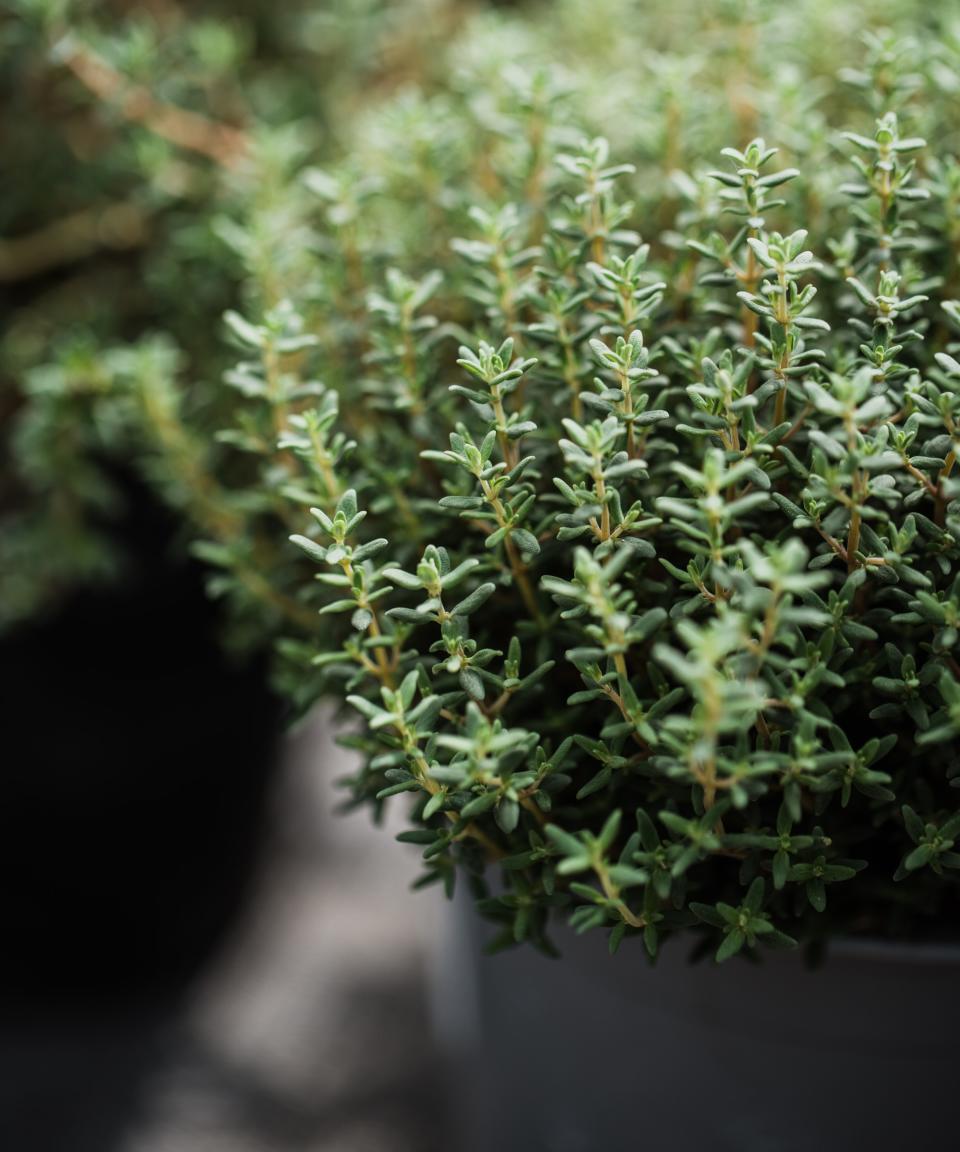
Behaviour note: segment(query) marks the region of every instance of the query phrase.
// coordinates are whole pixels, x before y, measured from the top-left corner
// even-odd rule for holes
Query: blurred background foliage
[[[191,387],[177,402],[178,435],[209,435],[223,420],[220,379],[230,358],[219,317],[241,299],[247,268],[264,284],[283,280],[290,286],[316,242],[302,201],[285,196],[306,161],[343,152],[346,129],[365,100],[425,73],[434,47],[464,15],[455,6],[423,0],[400,6],[368,0],[323,5],[125,3],[26,2],[0,5],[0,130],[7,162],[0,212],[0,290],[4,330],[0,364],[0,432],[5,466],[0,473],[0,627],[29,616],[81,581],[116,576],[124,564],[123,544],[111,527],[121,519],[124,497],[114,464],[150,468],[143,441],[150,435],[125,383],[140,373],[152,376],[156,408],[172,403],[167,390],[188,379]],[[198,141],[219,140],[215,124],[225,125],[223,146],[200,152],[164,135],[166,109],[198,113]]]
[[[316,338],[323,352],[313,393],[403,355],[410,283],[386,272],[396,265],[411,277],[450,263],[451,239],[467,236],[485,252],[510,258],[511,221],[474,211],[510,199],[536,205],[556,176],[551,157],[597,132],[638,169],[629,180],[638,218],[706,229],[717,209],[716,193],[703,177],[722,141],[742,146],[757,134],[780,146],[782,163],[804,168],[801,214],[813,229],[838,201],[838,129],[870,125],[888,101],[909,112],[914,91],[926,90],[909,127],[949,151],[957,150],[960,16],[920,0],[801,0],[788,6],[768,0],[655,0],[562,0],[496,5],[458,0],[330,0],[326,3],[0,0],[0,135],[7,168],[0,203],[0,288],[4,331],[0,363],[0,628],[37,615],[78,584],[122,577],[126,560],[121,524],[130,472],[142,476],[192,522],[182,537],[204,539],[200,552],[216,573],[210,585],[234,607],[233,639],[243,645],[282,633],[302,636],[313,610],[292,598],[310,569],[282,548],[289,577],[263,559],[287,539],[283,507],[250,482],[267,463],[262,418],[238,409],[251,398],[251,373],[229,371],[250,332],[220,319],[231,308],[287,344],[287,358]],[[350,394],[388,409],[399,397],[381,373]],[[468,258],[446,271],[478,299]],[[937,172],[947,198],[960,196],[958,173]],[[914,71],[911,36],[921,34],[926,46]],[[455,334],[460,317],[440,314],[441,329]],[[404,485],[400,475],[382,478],[395,495]]]

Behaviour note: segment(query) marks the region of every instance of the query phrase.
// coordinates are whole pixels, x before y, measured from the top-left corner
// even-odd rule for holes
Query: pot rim
[[[960,943],[898,940],[889,940],[878,937],[861,937],[839,935],[826,940],[826,956],[828,963],[831,956],[840,958],[872,960],[891,963],[915,963],[927,965],[960,964]]]

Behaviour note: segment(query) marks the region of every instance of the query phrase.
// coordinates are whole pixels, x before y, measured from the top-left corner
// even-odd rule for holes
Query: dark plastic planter
[[[489,931],[464,904],[456,903],[439,967],[437,1013],[441,1036],[456,1071],[456,1130],[465,1134],[460,1152],[635,1152],[882,1152],[957,1146],[956,1031],[960,1018],[960,948],[838,942],[820,969],[809,970],[797,953],[766,953],[762,965],[736,959],[722,966],[687,963],[688,946],[668,943],[654,969],[629,940],[616,957],[609,957],[603,936],[561,934],[562,960],[550,960],[527,948],[487,958],[479,950]]]
[[[205,594],[203,570],[176,558],[171,545],[177,528],[142,488],[128,481],[129,514],[115,529],[127,548],[127,579],[105,589],[75,589],[52,613],[0,638],[0,863],[5,944],[0,955],[0,1009],[21,1001],[153,995],[182,988],[216,946],[242,901],[259,849],[266,789],[279,755],[279,707],[267,689],[264,659],[232,660],[222,650],[221,614]]]

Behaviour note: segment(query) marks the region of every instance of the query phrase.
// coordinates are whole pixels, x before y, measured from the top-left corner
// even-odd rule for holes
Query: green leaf
[[[568,855],[581,855],[584,851],[584,845],[578,838],[555,825],[547,825],[544,830],[548,838],[561,853]]]
[[[313,541],[308,538],[301,535],[293,535],[289,537],[290,541],[309,555],[314,560],[319,563],[326,563],[326,548]]]
[[[483,605],[496,590],[496,585],[492,583],[486,583],[481,585],[452,608],[451,613],[456,616],[469,616]]]
[[[466,803],[460,810],[460,815],[465,819],[472,819],[483,814],[489,810],[497,803],[498,795],[495,791],[488,791],[474,798]]]
[[[500,801],[495,812],[495,820],[502,832],[509,835],[516,829],[519,818],[519,805],[517,801],[505,796]]]
[[[537,556],[540,552],[540,546],[535,536],[527,530],[519,528],[515,528],[511,530],[510,535],[515,544],[524,556]]]
[[[737,954],[742,948],[745,942],[745,937],[742,931],[738,929],[734,929],[726,934],[717,951],[715,958],[718,963],[722,963]]]
[[[622,814],[620,810],[614,810],[607,818],[601,831],[598,840],[600,850],[605,853],[608,852],[615,842],[620,826]]]
[[[438,791],[430,797],[423,810],[423,820],[429,820],[438,812],[442,810],[446,797],[444,791]]]
[[[909,871],[914,871],[930,863],[935,854],[935,850],[932,844],[926,843],[922,843],[907,855],[904,861],[904,867]]]
[[[388,568],[383,570],[383,576],[387,579],[403,588],[410,590],[418,590],[422,588],[422,582],[418,577],[407,573],[400,569],[396,568]]]
[[[481,703],[485,696],[485,692],[483,682],[479,675],[471,669],[466,668],[461,670],[458,677],[460,685],[470,698]]]
[[[354,629],[361,632],[365,632],[369,627],[373,619],[373,614],[368,609],[362,608],[358,608],[353,614],[351,618],[351,624]]]

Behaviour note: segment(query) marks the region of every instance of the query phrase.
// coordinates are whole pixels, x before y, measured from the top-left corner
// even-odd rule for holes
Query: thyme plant
[[[364,721],[354,796],[380,804],[409,793],[415,829],[400,838],[422,845],[427,879],[451,881],[458,863],[476,882],[484,912],[503,924],[503,939],[548,945],[549,912],[562,908],[577,931],[608,930],[612,949],[631,934],[654,956],[662,935],[696,928],[723,961],[746,947],[786,946],[833,931],[947,930],[957,891],[956,741],[960,735],[960,667],[956,660],[960,527],[953,474],[960,364],[946,351],[951,308],[938,298],[937,247],[922,227],[932,190],[916,173],[924,141],[902,131],[893,109],[844,139],[851,174],[829,223],[844,232],[810,232],[791,204],[791,186],[803,177],[760,138],[718,151],[725,164],[701,178],[716,190],[716,218],[665,238],[624,201],[618,186],[634,169],[611,159],[603,137],[557,155],[545,203],[509,202],[470,212],[475,233],[450,246],[464,262],[465,304],[432,273],[418,282],[389,273],[391,304],[371,296],[371,331],[397,331],[392,356],[369,354],[379,389],[397,389],[387,414],[365,422],[354,445],[300,437],[288,441],[315,469],[329,461],[307,531],[292,538],[317,565],[330,622],[314,659]],[[400,465],[409,515],[391,498],[385,468]],[[458,317],[446,342],[437,312]]]
[[[407,804],[427,883],[466,878],[503,944],[526,941],[547,950],[555,917],[656,954],[663,938],[685,933],[722,961],[743,950],[819,943],[834,934],[955,937],[960,861],[956,753],[960,732],[960,545],[957,165],[949,94],[960,82],[957,31],[892,4],[893,32],[841,5],[753,6],[740,22],[692,35],[699,7],[664,4],[656,64],[645,54],[642,19],[624,2],[563,0],[549,29],[522,16],[483,16],[470,23],[433,80],[355,115],[349,149],[323,164],[293,163],[269,259],[248,259],[245,295],[225,324],[243,359],[225,378],[233,397],[211,471],[210,438],[191,422],[176,365],[156,342],[120,357],[114,386],[138,410],[145,465],[199,527],[197,547],[251,627],[282,636],[279,678],[302,708],[322,694],[344,700],[358,723],[346,739],[361,760],[348,784],[355,804]],[[225,228],[241,251],[258,215],[242,215]]]

